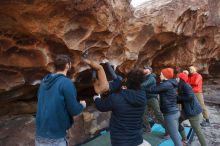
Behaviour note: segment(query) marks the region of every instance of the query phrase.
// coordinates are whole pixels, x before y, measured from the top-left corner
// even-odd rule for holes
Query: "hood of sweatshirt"
[[[124,97],[128,103],[129,103],[134,106],[145,106],[146,104],[146,93],[144,91],[140,90],[132,90],[128,89],[126,90],[125,90],[122,92]]]
[[[178,85],[178,83],[176,79],[171,79],[167,80],[169,82],[175,87],[179,86]]]
[[[42,84],[43,88],[47,89],[47,90],[51,88],[55,83],[55,82],[59,81],[57,80],[63,77],[66,77],[62,74],[49,74],[42,80]]]

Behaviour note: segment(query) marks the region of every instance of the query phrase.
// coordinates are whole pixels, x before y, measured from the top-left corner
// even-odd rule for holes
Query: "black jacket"
[[[186,116],[188,118],[192,116],[195,116],[201,113],[202,111],[202,109],[198,101],[196,96],[195,96],[191,86],[187,83],[180,79],[180,81],[178,87],[178,91],[179,95],[178,97],[178,101],[182,104],[184,113]]]
[[[125,89],[127,90],[122,90],[118,93],[114,93],[105,99],[101,99],[99,98],[95,100],[95,102],[97,109],[103,112],[110,111],[112,111],[111,115],[110,126],[111,142],[112,146],[135,146],[139,145],[143,142],[142,133],[142,116],[143,116],[146,104],[146,97],[145,92],[141,90],[136,90],[138,91],[133,90]]]
[[[152,74],[146,76],[145,80],[141,85],[141,89],[145,91],[146,93],[147,100],[148,99],[153,98],[157,98],[157,94],[154,94],[147,92],[147,89],[151,87],[156,85],[156,75],[152,73]]]
[[[158,94],[160,95],[160,108],[163,114],[171,114],[176,112],[180,110],[178,109],[177,104],[177,88],[178,84],[176,80],[177,79],[168,79],[170,80],[165,80],[158,85],[156,86],[150,87],[152,88],[147,89],[148,92]]]

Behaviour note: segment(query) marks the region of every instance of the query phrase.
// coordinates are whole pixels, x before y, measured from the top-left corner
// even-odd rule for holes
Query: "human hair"
[[[198,69],[198,67],[192,65],[192,66],[189,67],[189,69],[190,75],[196,73]]]
[[[144,80],[145,75],[144,74],[142,70],[138,69],[133,69],[135,70],[132,70],[127,74],[127,78],[126,85],[128,89],[130,89],[137,90],[141,88],[141,85]]]
[[[68,64],[70,65],[71,61],[69,56],[68,55],[60,54],[62,55],[57,55],[54,63],[55,69],[55,71],[64,71],[67,63]]]

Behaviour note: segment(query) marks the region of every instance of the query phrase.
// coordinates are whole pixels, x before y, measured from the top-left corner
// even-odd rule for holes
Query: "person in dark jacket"
[[[187,83],[188,79],[188,77],[186,74],[182,73],[181,72],[178,76],[177,80],[179,81],[178,88],[178,101],[181,103],[183,111],[182,114],[183,120],[188,119],[191,125],[191,126],[197,135],[200,143],[203,146],[207,146],[204,134],[203,133],[201,128],[200,121],[202,118],[202,114],[201,116],[202,110],[202,109],[195,95],[191,86]],[[184,129],[180,125],[179,130],[183,139],[187,139]],[[180,122],[182,122],[181,120]]]
[[[177,104],[177,91],[176,91],[178,84],[176,80],[177,79],[173,79],[174,75],[174,70],[171,68],[166,68],[161,71],[161,75],[160,76],[161,82],[160,84],[156,86],[150,87],[150,88],[146,90],[151,93],[159,94],[160,98],[160,108],[164,116],[165,126],[169,133],[171,138],[176,146],[182,146],[182,143],[180,137],[179,139],[178,130],[180,113]]]
[[[38,97],[37,111],[36,118],[36,135],[35,144],[36,146],[55,145],[63,146],[67,145],[66,136],[66,131],[72,126],[73,122],[73,116],[80,114],[86,106],[86,102],[81,100],[79,104],[76,99],[77,96],[75,87],[71,80],[66,77],[67,72],[71,67],[71,62],[69,57],[65,55],[57,55],[55,62],[55,68],[56,72],[48,75],[43,79],[41,83],[39,88],[37,97]]]
[[[111,142],[112,146],[148,146],[150,145],[147,141],[143,140],[142,133],[142,128],[143,122],[142,118],[146,104],[146,96],[145,92],[141,90],[141,83],[143,82],[144,76],[143,72],[140,70],[132,70],[132,71],[128,73],[127,78],[126,85],[127,89],[120,90],[120,91],[116,93],[112,93],[105,99],[101,99],[101,96],[94,96],[94,101],[97,108],[99,110],[103,112],[112,111],[111,115],[110,124],[110,132]]]
[[[152,68],[147,66],[145,66],[143,71],[145,75],[145,79],[143,83],[141,85],[141,89],[146,92],[147,102],[147,104],[145,108],[145,112],[143,118],[144,128],[144,132],[150,131],[151,130],[150,125],[147,119],[148,119],[148,108],[151,108],[153,111],[157,119],[163,126],[165,129],[164,122],[164,118],[162,112],[161,113],[158,99],[158,94],[152,94],[147,92],[146,89],[148,88],[156,85],[156,76],[153,72],[152,74]]]

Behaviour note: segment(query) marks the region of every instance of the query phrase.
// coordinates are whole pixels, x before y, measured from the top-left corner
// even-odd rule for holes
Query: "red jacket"
[[[198,73],[195,73],[190,76],[189,77],[188,83],[192,86],[194,93],[202,92],[202,80],[203,80],[202,76]]]

